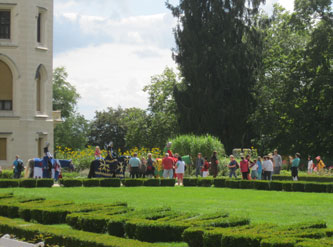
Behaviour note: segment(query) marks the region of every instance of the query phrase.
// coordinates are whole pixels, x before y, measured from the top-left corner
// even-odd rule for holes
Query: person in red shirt
[[[208,177],[209,175],[209,171],[210,165],[207,159],[207,157],[205,157],[205,160],[204,165],[201,171],[203,175],[203,177]]]
[[[172,179],[173,177],[173,173],[174,159],[169,156],[169,153],[166,153],[165,155],[165,159],[164,157],[162,161],[163,171],[163,176],[164,178],[168,178]]]
[[[240,165],[240,169],[242,173],[243,180],[248,180],[249,170],[249,161],[243,157],[241,157]]]

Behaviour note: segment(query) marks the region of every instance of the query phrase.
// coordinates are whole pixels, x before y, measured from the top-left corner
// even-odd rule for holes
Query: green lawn
[[[289,224],[317,219],[325,220],[333,228],[333,215],[330,210],[333,204],[333,195],[324,193],[275,192],[271,191],[244,190],[232,189],[190,187],[176,187],[166,188],[162,187],[106,188],[99,187],[95,188],[82,188],[46,188],[26,189],[22,188],[0,189],[0,193],[12,192],[16,195],[33,196],[40,196],[48,199],[65,200],[78,202],[107,203],[118,201],[123,201],[127,202],[129,206],[139,209],[166,206],[179,211],[183,211],[201,213],[207,213],[222,210],[229,212],[233,215],[245,216],[249,216],[252,222],[267,222],[279,224]]]

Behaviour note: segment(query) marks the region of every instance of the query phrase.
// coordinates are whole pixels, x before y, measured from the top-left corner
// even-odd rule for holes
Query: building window
[[[39,73],[37,80],[36,78],[36,110],[37,112],[41,112],[42,111],[41,106],[41,78]]]
[[[40,137],[38,139],[38,157],[41,158],[43,157],[43,139],[44,138]]]
[[[7,139],[5,138],[0,138],[0,160],[7,160]]]
[[[11,19],[10,15],[11,15],[9,10],[0,10],[0,39],[10,39],[10,17]]]
[[[42,26],[42,13],[39,13],[37,19],[37,42],[40,43],[42,42],[41,35],[42,29],[41,24]]]
[[[0,60],[0,106],[0,110],[5,111],[11,111],[13,108],[12,104],[13,100],[13,78],[12,73],[10,69],[7,64],[6,64]]]

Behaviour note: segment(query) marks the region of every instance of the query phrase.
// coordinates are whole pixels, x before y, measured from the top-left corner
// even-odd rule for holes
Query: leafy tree
[[[126,114],[125,110],[119,107],[118,109],[114,109],[110,107],[105,111],[96,111],[95,116],[90,125],[89,130],[89,145],[97,145],[103,148],[107,145],[112,141],[116,150],[120,149],[124,151],[126,145],[125,141],[126,131],[126,127],[123,120]]]
[[[86,119],[82,115],[75,113],[70,116],[62,123],[56,126],[54,133],[55,142],[57,146],[66,147],[73,149],[73,150],[86,148],[85,147],[88,141],[88,123]]]
[[[80,96],[77,92],[75,87],[70,84],[67,80],[68,74],[65,69],[64,67],[59,67],[54,70],[53,77],[53,109],[56,110],[61,110],[62,117],[64,118],[68,118],[72,114],[75,112],[75,108],[77,104],[77,102],[80,97]]]
[[[254,22],[259,6],[264,0],[241,1],[237,0],[181,0],[179,6],[175,7],[167,3],[168,7],[179,21],[175,31],[176,49],[174,49],[174,59],[178,63],[181,73],[184,78],[183,83],[175,88],[174,94],[179,114],[178,118],[181,132],[200,134],[210,133],[220,138],[229,154],[234,147],[243,147],[249,145],[251,134],[251,127],[248,123],[249,114],[254,110],[254,100],[251,93],[256,80],[256,73],[261,61],[261,34],[255,29]]]

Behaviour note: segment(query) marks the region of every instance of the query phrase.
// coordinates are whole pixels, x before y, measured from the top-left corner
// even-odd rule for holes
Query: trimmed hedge
[[[36,185],[38,187],[47,187],[45,188],[49,187],[52,187],[54,184],[54,180],[52,179],[38,179]]]
[[[255,180],[254,182],[253,180],[253,185],[254,189],[261,190],[270,190],[270,183],[269,181],[261,180]]]
[[[100,180],[96,179],[83,179],[82,182],[83,186],[86,187],[99,187],[100,185]]]
[[[164,187],[174,187],[176,182],[176,180],[174,179],[161,179],[160,181],[160,185]]]
[[[198,178],[184,178],[183,181],[183,186],[188,187],[193,186],[191,187],[196,186],[198,185]]]
[[[28,188],[35,188],[37,184],[36,179],[22,179],[24,180],[20,180],[19,186],[21,187]]]
[[[291,192],[292,190],[292,182],[283,182],[282,186],[283,190],[284,191]]]
[[[187,243],[189,246],[190,247],[202,247],[203,245],[203,236],[205,232],[205,228],[195,227],[191,227],[193,228],[189,228],[184,231],[182,237],[183,241]]]
[[[273,238],[263,239],[261,242],[260,247],[294,247],[296,244],[296,239],[294,238],[283,238],[275,237]]]
[[[327,183],[333,183],[333,176],[299,176],[298,179],[300,181],[310,182]],[[292,177],[290,176],[277,175],[273,175],[273,180],[285,181],[289,181],[292,180]]]
[[[144,181],[144,186],[153,187],[154,187],[160,186],[160,180],[158,179],[148,179]]]
[[[213,179],[211,178],[199,178],[197,182],[198,186],[203,187],[211,187],[213,183]]]
[[[303,182],[293,182],[292,185],[292,191],[297,192],[304,192],[305,183]]]
[[[122,184],[126,187],[134,187],[143,186],[144,184],[144,180],[142,179],[124,179],[123,181],[122,179]]]
[[[235,188],[239,189],[240,188],[240,184],[241,180],[234,180],[229,179],[225,180],[225,187],[230,188]]]
[[[271,181],[270,186],[270,190],[275,191],[282,191],[283,189],[283,182],[277,181]]]
[[[222,235],[221,246],[226,247],[235,247],[239,246],[244,247],[256,247],[260,246],[260,243],[263,238],[263,236],[258,234],[243,234],[239,232],[235,233],[233,233],[229,232]]]
[[[121,180],[118,178],[106,178],[104,179],[100,179],[100,186],[103,187],[121,187]]]
[[[19,180],[9,179],[0,179],[0,188],[4,188],[19,187]]]
[[[254,181],[246,180],[241,180],[239,186],[240,184],[240,188],[245,189],[253,189],[254,187]]]
[[[219,188],[227,186],[226,185],[226,179],[224,178],[215,178],[213,182],[214,186]]]
[[[322,193],[327,192],[327,184],[313,183],[305,183],[305,187],[304,191],[307,192],[313,192]]]
[[[82,181],[81,179],[60,179],[59,181],[61,185],[63,185],[65,187],[82,187],[83,182]]]

